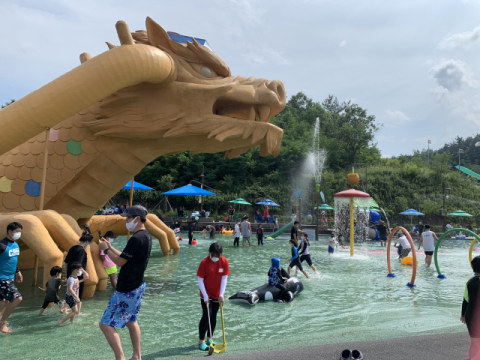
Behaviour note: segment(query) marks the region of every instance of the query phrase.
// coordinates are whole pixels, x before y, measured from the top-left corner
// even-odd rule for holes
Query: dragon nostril
[[[276,92],[278,96],[280,101],[282,101],[285,97],[285,91],[283,85],[280,83],[277,85]]]
[[[284,87],[282,82],[280,81],[275,80],[267,83],[267,87],[272,91],[275,92],[280,102],[284,101],[286,96]]]

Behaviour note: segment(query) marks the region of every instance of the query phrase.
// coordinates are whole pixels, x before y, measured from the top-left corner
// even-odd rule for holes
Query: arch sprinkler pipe
[[[391,233],[388,239],[387,248],[387,261],[388,269],[389,273],[388,273],[387,277],[395,277],[395,274],[392,272],[390,256],[390,252],[391,242],[396,232],[400,230],[406,235],[412,249],[413,264],[413,268],[411,281],[406,286],[412,287],[416,287],[415,283],[417,264],[415,246],[411,237],[409,233],[405,228],[399,226],[394,228]]]
[[[455,228],[447,231],[439,238],[435,246],[434,257],[434,261],[436,269],[438,274],[437,278],[443,279],[447,277],[445,275],[441,273],[438,263],[437,255],[438,249],[442,240],[444,239],[447,234],[454,232],[464,232],[468,234],[473,236],[475,238],[472,242],[470,246],[469,253],[469,258],[471,263],[472,257],[472,255],[474,244],[478,241],[476,240],[480,241],[480,236],[474,233],[474,232],[467,229],[461,228]]]

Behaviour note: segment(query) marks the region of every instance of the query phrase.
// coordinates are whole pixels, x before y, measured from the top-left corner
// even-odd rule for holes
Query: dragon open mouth
[[[270,105],[260,104],[248,104],[235,101],[227,99],[218,99],[213,106],[212,110],[213,114],[223,116],[254,121],[258,120],[261,122],[269,123],[270,121],[271,108]]]

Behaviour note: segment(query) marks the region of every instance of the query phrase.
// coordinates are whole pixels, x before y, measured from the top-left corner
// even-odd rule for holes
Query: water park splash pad
[[[310,251],[313,263],[321,274],[318,278],[307,268],[311,280],[301,279],[305,287],[292,303],[278,304],[271,301],[264,301],[252,306],[227,301],[224,310],[228,354],[299,347],[318,344],[391,338],[426,334],[465,331],[465,326],[458,321],[465,282],[472,274],[468,259],[469,241],[463,242],[445,239],[438,254],[439,262],[449,278],[442,280],[437,279],[434,267],[427,269],[423,267],[423,254],[417,257],[420,262],[416,279],[417,288],[406,287],[405,283],[411,279],[412,267],[401,265],[397,259],[392,259],[392,271],[396,274],[395,278],[386,278],[385,247],[380,254],[378,246],[356,244],[355,257],[350,257],[348,251],[338,251],[329,256],[327,252],[328,237],[318,241],[311,241]],[[142,332],[142,350],[144,359],[200,357],[206,355],[198,350],[198,320],[201,314],[195,275],[200,261],[207,255],[209,245],[214,241],[200,239],[198,246],[189,246],[183,241],[178,256],[164,257],[158,247],[153,248],[146,274],[147,287],[139,319]],[[43,301],[44,293],[37,288],[31,288],[32,270],[24,270],[25,281],[18,286],[25,299],[10,318],[13,336],[1,336],[2,358],[13,360],[80,359],[111,359],[111,352],[98,328],[98,323],[113,291],[109,284],[106,292],[97,292],[94,297],[84,302],[82,309],[88,315],[77,318],[78,323],[60,328],[56,323],[61,317],[56,307],[48,308],[44,317],[38,316],[38,311]],[[217,235],[216,240],[220,242],[230,263],[231,274],[227,285],[226,298],[244,289],[252,289],[267,283],[271,257],[282,256],[281,266],[288,266],[286,258],[291,254],[286,240],[267,241],[263,247],[234,248],[231,235]],[[119,332],[127,354],[131,352],[128,330],[120,328]],[[126,243],[126,237],[122,236],[112,244],[121,249]],[[219,317],[214,337],[221,342],[222,336]],[[63,286],[59,293],[62,298],[65,290]],[[73,338],[78,346],[71,346]]]
[[[210,48],[193,38],[184,43],[178,43],[158,24],[147,17],[146,29],[131,33],[126,23],[120,20],[116,25],[120,45],[107,44],[109,50],[94,57],[86,53],[81,54],[79,66],[8,106],[0,111],[0,218],[0,237],[6,236],[6,224],[16,220],[24,225],[19,262],[20,269],[44,267],[43,278],[48,278],[51,266],[62,266],[63,253],[77,243],[81,232],[80,226],[88,222],[98,242],[97,228],[104,232],[111,230],[120,235],[127,233],[124,219],[92,215],[99,209],[150,162],[160,156],[189,150],[195,153],[210,153],[223,152],[230,159],[260,145],[260,156],[279,155],[283,130],[269,123],[270,118],[284,109],[287,98],[282,81],[232,76],[228,65]],[[94,242],[88,250],[87,272],[91,275],[85,286],[85,298],[92,297],[96,289],[105,291],[107,276],[100,259],[98,245]],[[174,232],[153,215],[148,218],[147,229],[159,242],[164,255],[177,254],[179,249]]]
[[[350,245],[350,256],[354,257],[354,251],[355,235],[363,241],[367,237],[370,202],[370,195],[364,192],[352,189],[337,193],[334,195],[335,207],[335,232],[337,236],[341,234],[345,240],[349,239]]]

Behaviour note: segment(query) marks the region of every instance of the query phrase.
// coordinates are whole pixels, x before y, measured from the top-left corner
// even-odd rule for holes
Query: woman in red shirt
[[[228,260],[222,256],[223,249],[219,243],[212,243],[209,249],[209,255],[201,261],[200,265],[197,272],[198,282],[200,290],[201,303],[203,312],[199,325],[199,349],[208,351],[216,324],[217,313],[219,309],[220,302],[224,303],[224,294],[227,282],[227,278],[229,274],[229,267]],[[210,317],[212,335],[210,334],[209,325],[209,317],[207,311],[209,311]],[[205,342],[205,335],[207,332],[207,342]]]

